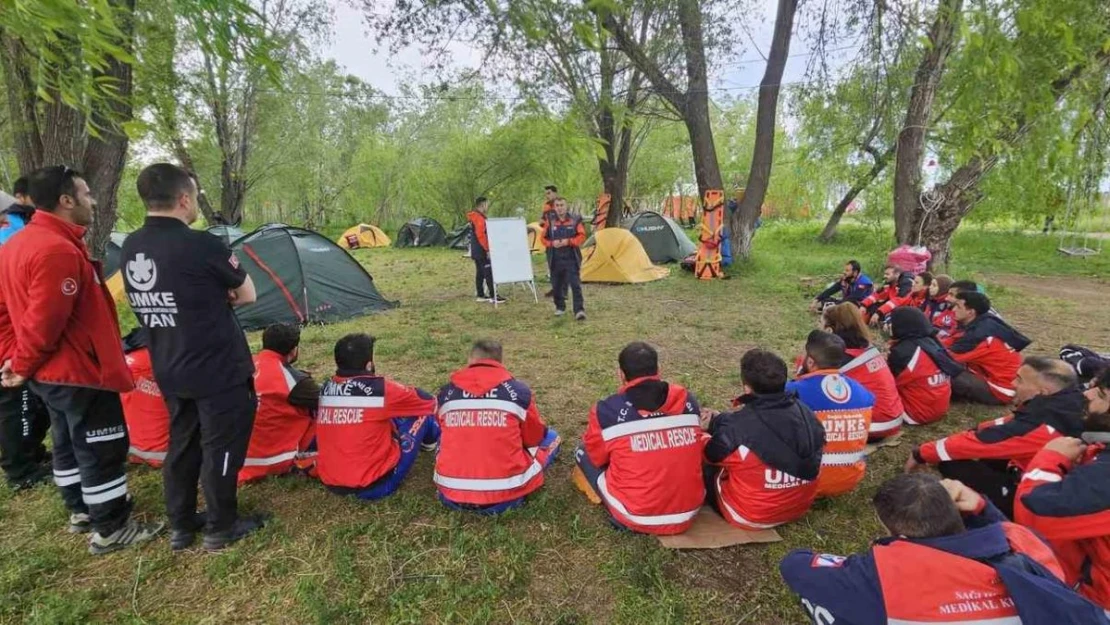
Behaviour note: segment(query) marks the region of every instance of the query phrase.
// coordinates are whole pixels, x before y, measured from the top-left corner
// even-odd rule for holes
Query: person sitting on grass
[[[872,280],[862,272],[860,263],[855,260],[849,260],[845,265],[841,276],[838,280],[833,282],[812,301],[809,308],[811,312],[818,312],[829,306],[833,306],[845,302],[852,302],[859,303],[872,294],[874,287]]]
[[[909,299],[905,305],[924,310],[930,296],[930,290],[935,277],[929,272],[923,272],[913,277]]]
[[[885,439],[900,433],[905,414],[905,408],[898,392],[894,377],[882,352],[871,343],[871,334],[863,321],[858,307],[850,303],[845,303],[826,310],[823,316],[825,330],[844,339],[847,362],[838,368],[840,373],[860,383],[871,392],[875,399],[868,439],[872,442]]]
[[[375,500],[388,496],[397,490],[412,468],[420,450],[435,451],[440,433],[434,418],[437,404],[435,397],[420,389],[404,385],[376,373],[373,358],[375,338],[365,334],[351,334],[339,339],[334,350],[337,373],[322,386],[316,422],[318,455],[317,468],[321,482],[332,492],[365,500]]]
[[[882,483],[872,501],[876,515],[890,536],[876,540],[867,552],[846,557],[805,550],[793,550],[780,563],[780,573],[787,586],[800,597],[811,621],[816,625],[850,625],[950,623],[1007,624],[1082,624],[1107,623],[1101,609],[1064,585],[1061,564],[1042,540],[1030,530],[1007,522],[988,500],[957,480],[940,480],[928,474],[905,474]]]
[[[640,533],[666,535],[682,533],[689,528],[705,500],[701,453],[706,442],[700,427],[700,407],[694,395],[682,386],[664,381],[660,378],[657,351],[647,343],[635,342],[626,346],[618,355],[618,375],[621,385],[617,393],[596,403],[591,409],[582,444],[576,452],[577,469],[574,474],[577,485],[591,499],[604,504],[614,525]]]
[[[838,372],[846,358],[844,341],[837,335],[814,329],[809,335],[806,342],[804,368],[806,373],[787,385],[786,390],[796,394],[804,404],[814,412],[826,431],[826,442],[821,461],[822,467],[818,479],[817,496],[833,496],[851,492],[863,478],[866,468],[865,451],[875,398],[863,385]]]
[[[1082,438],[1063,437],[1052,440],[1034,456],[1018,486],[1015,502],[1015,521],[1036,531],[1050,542],[1064,566],[1067,582],[1104,609],[1110,610],[1110,450],[1107,446],[1110,441],[1110,369],[1105,369],[1085,393],[1087,406]]]
[[[959,325],[959,333],[948,346],[952,358],[967,367],[967,371],[952,379],[952,395],[956,398],[987,405],[1005,405],[1014,400],[1014,380],[1022,361],[1020,352],[1032,342],[996,315],[990,314],[991,302],[987,296],[977,292],[961,291],[955,297],[954,315]]]
[[[707,428],[711,438],[705,449],[707,502],[732,525],[749,530],[767,529],[799,519],[808,512],[817,494],[817,483],[826,436],[824,428],[814,413],[793,394],[786,392],[787,365],[774,353],[754,348],[742,355],[740,373],[744,394],[735,400],[739,410],[715,414],[705,411],[711,419]]]
[[[262,350],[253,358],[256,369],[254,383],[259,402],[244,463],[238,477],[239,484],[289,472],[295,467],[314,474],[316,429],[314,419],[320,398],[320,388],[309,373],[292,367],[299,357],[300,329],[293,325],[275,324],[266,328],[262,336]]]
[[[892,312],[890,321],[892,340],[887,363],[906,411],[905,422],[910,425],[926,425],[940,420],[948,413],[951,397],[951,377],[958,375],[965,370],[962,364],[955,362],[935,337],[937,330],[932,326],[924,313],[916,308],[902,307]]]
[[[545,424],[537,409],[534,392],[527,384],[514,378],[502,363],[503,351],[500,343],[490,340],[479,340],[471,348],[468,364],[451,375],[449,383],[439,390],[437,422],[441,431],[440,448],[436,458],[434,479],[441,502],[449,508],[488,514],[497,514],[523,505],[525,496],[538,490],[544,483],[544,470],[556,457],[561,440],[556,432]]]
[[[887,315],[895,308],[909,303],[913,280],[913,274],[909,272],[904,272],[894,265],[889,265],[884,268],[883,284],[869,296],[860,302],[860,306],[864,309],[864,316],[870,325],[878,327],[885,321]]]
[[[989,498],[1008,517],[1012,517],[1014,496],[1020,476],[1031,460],[1049,441],[1062,436],[1078,437],[1083,431],[1084,396],[1077,385],[1074,372],[1062,361],[1041,357],[1029,357],[1020,368],[1015,385],[1018,405],[1010,416],[981,423],[977,428],[925,443],[914,449],[906,464],[906,470],[911,471],[923,464],[935,465],[943,476],[962,481]]]
[[[170,432],[170,413],[153,373],[153,367],[144,329],[138,327],[122,339],[125,359],[135,384],[134,390],[120,394],[129,441],[128,460],[133,463],[143,464],[160,469],[168,453]]]
[[[1110,369],[1110,353],[1099,353],[1088,348],[1073,344],[1068,344],[1061,348],[1059,353],[1060,359],[1066,362],[1073,367],[1081,381],[1087,382],[1098,376],[1100,372],[1106,369]]]
[[[929,289],[929,296],[925,303],[923,310],[932,324],[938,331],[938,339],[948,336],[956,326],[956,321],[952,309],[953,304],[949,298],[949,293],[952,282],[951,276],[940,274],[934,277]]]

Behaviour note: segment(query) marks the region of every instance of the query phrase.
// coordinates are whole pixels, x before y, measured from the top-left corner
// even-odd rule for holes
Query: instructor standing
[[[555,214],[545,229],[543,242],[549,252],[551,260],[551,272],[556,316],[565,315],[567,288],[572,292],[575,320],[582,321],[586,319],[580,277],[580,270],[582,259],[580,248],[586,239],[584,227],[580,217],[568,213],[565,198],[557,197],[554,201]]]
[[[475,275],[476,297],[478,302],[493,302],[495,298],[498,304],[507,300],[495,294],[486,224],[489,205],[487,198],[483,196],[476,199],[474,209],[468,213],[467,217],[472,229],[471,253],[475,266]]]
[[[171,548],[177,551],[192,546],[197,532],[204,528],[204,548],[217,551],[263,526],[261,519],[239,518],[237,508],[237,477],[245,458],[257,405],[253,382],[254,368],[249,348],[232,307],[255,301],[255,286],[227,245],[218,237],[189,227],[197,218],[197,186],[189,173],[176,165],[161,163],[146,167],[137,178],[137,190],[149,213],[143,227],[126,238],[120,258],[128,299],[142,326],[147,329],[154,374],[170,413],[170,446],[163,468],[166,507],[172,529]],[[197,514],[198,479],[203,484],[207,515]]]

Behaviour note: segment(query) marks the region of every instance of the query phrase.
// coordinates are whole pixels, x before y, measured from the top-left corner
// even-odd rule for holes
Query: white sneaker
[[[72,534],[83,534],[91,531],[91,519],[88,513],[72,513],[69,518],[69,526],[67,531]]]
[[[564,315],[566,311],[557,309],[555,311],[555,315],[556,317],[560,317]]]
[[[151,539],[159,533],[164,527],[164,523],[142,523],[130,518],[125,525],[107,537],[102,536],[99,532],[93,533],[89,540],[89,554],[94,555],[101,555],[113,552]]]
[[[482,297],[476,297],[475,301],[478,302],[483,303],[487,303],[491,301],[490,298]]]

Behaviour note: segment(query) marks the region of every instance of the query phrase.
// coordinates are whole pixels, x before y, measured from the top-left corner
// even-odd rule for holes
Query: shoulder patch
[[[851,388],[844,378],[839,375],[826,375],[821,382],[821,388],[826,397],[835,403],[842,404],[847,403],[851,398]]]
[[[843,556],[828,554],[816,554],[811,562],[811,568],[838,568],[842,567],[847,558]]]

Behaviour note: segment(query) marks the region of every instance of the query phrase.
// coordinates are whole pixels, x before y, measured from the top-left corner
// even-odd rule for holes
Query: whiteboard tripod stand
[[[508,284],[519,284],[526,290],[531,289],[535,304],[539,302],[532,265],[532,255],[528,240],[526,222],[520,216],[511,218],[489,218],[486,223],[487,237],[489,242],[491,267],[493,278],[493,298],[495,309],[498,304],[498,286]]]

